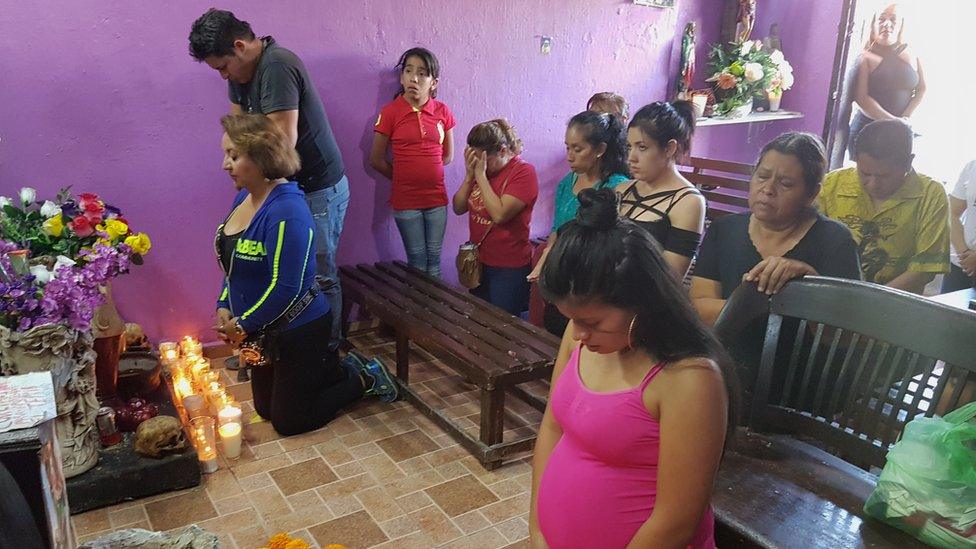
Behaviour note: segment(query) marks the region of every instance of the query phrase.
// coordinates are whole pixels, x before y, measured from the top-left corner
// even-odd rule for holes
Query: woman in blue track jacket
[[[238,345],[243,341],[257,342],[268,364],[252,367],[252,389],[256,413],[270,420],[276,432],[290,436],[318,428],[334,418],[338,411],[368,394],[387,399],[396,392],[388,373],[381,367],[341,368],[337,352],[328,348],[332,311],[315,284],[314,223],[302,191],[286,177],[299,169],[299,158],[284,134],[265,115],[229,115],[220,119],[225,131],[222,138],[223,164],[239,192],[227,217],[218,227],[214,246],[225,276],[217,304],[218,328],[225,340]]]

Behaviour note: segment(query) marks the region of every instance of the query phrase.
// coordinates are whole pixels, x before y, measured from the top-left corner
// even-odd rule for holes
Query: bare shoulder
[[[724,389],[723,375],[720,367],[714,360],[703,357],[691,357],[668,364],[658,376],[662,381],[667,383],[669,393],[675,388],[680,393],[684,389],[697,391],[704,388],[712,386]]]

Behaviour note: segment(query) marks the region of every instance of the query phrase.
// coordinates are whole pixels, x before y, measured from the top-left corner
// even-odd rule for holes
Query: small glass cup
[[[214,473],[218,468],[214,422],[213,418],[206,416],[193,417],[190,421],[193,441],[198,453],[198,459],[203,473]]]

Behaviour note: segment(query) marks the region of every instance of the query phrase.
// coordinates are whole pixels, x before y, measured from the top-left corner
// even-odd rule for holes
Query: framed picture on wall
[[[634,0],[634,4],[638,5],[655,7],[662,8],[673,8],[677,0]]]

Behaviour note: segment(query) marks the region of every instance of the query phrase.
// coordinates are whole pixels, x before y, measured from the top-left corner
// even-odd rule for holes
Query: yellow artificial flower
[[[133,252],[140,255],[144,255],[151,249],[151,242],[149,236],[145,233],[136,233],[138,234],[131,235],[125,238],[124,243],[132,248]]]
[[[116,241],[121,237],[126,235],[129,231],[127,224],[121,221],[114,219],[108,219],[101,225],[99,225],[98,230],[106,232],[110,241]]]
[[[45,233],[51,236],[60,237],[64,228],[62,215],[60,213],[49,218],[43,223],[42,228]]]
[[[295,538],[290,541],[286,544],[285,549],[311,549],[308,543],[300,539]]]

